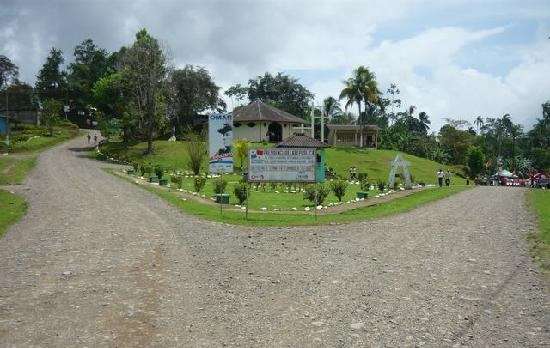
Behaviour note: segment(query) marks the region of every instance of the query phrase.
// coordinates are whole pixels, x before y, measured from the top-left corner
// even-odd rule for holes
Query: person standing
[[[437,171],[437,176],[439,187],[442,187],[443,185],[444,175],[445,177],[444,171],[443,173],[442,169],[439,169],[438,173]]]
[[[98,137],[97,134],[98,133],[94,134],[94,143],[97,144]]]
[[[88,143],[89,144],[91,140],[91,136],[89,132],[87,135],[87,139]]]

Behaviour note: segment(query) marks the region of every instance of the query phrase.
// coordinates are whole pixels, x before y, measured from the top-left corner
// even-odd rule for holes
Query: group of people
[[[98,136],[95,132],[93,136],[94,144],[97,144],[98,140]],[[88,145],[91,142],[92,136],[89,132],[87,135]]]
[[[450,186],[450,184],[451,174],[449,170],[445,171],[444,171],[441,169],[439,169],[438,173],[437,171],[437,176],[439,187],[442,187],[444,182],[445,186]]]

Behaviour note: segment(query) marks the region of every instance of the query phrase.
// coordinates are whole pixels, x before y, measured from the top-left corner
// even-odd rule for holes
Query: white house
[[[304,124],[304,120],[260,101],[256,100],[245,106],[236,107],[233,111],[233,135],[235,139],[244,139],[254,142],[266,141],[273,142],[279,142],[286,139],[294,133],[293,127]]]

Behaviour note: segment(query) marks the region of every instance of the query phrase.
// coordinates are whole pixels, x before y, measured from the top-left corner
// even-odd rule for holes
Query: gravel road
[[[289,346],[293,347],[404,346],[550,346],[548,285],[530,259],[525,236],[534,229],[533,217],[527,211],[522,188],[479,187],[404,214],[370,222],[310,228],[244,228],[203,221],[177,211],[152,194],[102,171],[103,164],[85,158],[76,149],[85,146],[81,137],[43,153],[25,184],[16,188],[31,204],[27,216],[7,232],[0,242],[0,347],[132,346]]]

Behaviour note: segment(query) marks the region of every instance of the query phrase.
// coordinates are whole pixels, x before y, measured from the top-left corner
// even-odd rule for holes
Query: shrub
[[[248,154],[249,148],[249,143],[247,140],[241,139],[237,139],[234,143],[234,154],[235,156],[239,161],[241,171],[242,171],[246,162]]]
[[[103,153],[98,151],[97,153],[96,151],[96,159],[100,161],[106,161],[107,159],[107,155]]]
[[[133,162],[132,165],[133,169],[136,174],[140,172],[141,166],[139,162]]]
[[[171,183],[175,184],[179,188],[181,188],[182,187],[183,179],[181,175],[174,174],[170,176]]]
[[[234,190],[235,197],[239,200],[239,204],[243,204],[247,199],[247,193],[248,187],[246,183],[244,182],[239,182],[239,183],[235,185]]]
[[[329,189],[325,186],[322,184],[317,184],[313,185],[310,185],[306,186],[304,194],[304,199],[308,200],[313,203],[317,205],[322,204],[325,200],[329,193]]]
[[[206,182],[206,178],[201,176],[196,176],[198,177],[195,177],[193,182],[194,188],[196,192],[200,192],[204,187]]]
[[[154,172],[157,177],[157,178],[161,179],[163,176],[164,172],[164,168],[160,165],[156,165],[154,169]]]
[[[360,185],[361,191],[368,191],[370,188],[370,184],[367,179],[365,179],[360,181]]]
[[[194,175],[198,175],[200,172],[201,166],[206,157],[206,144],[200,135],[195,133],[190,132],[187,135],[188,140],[186,144],[186,149],[188,157],[188,165]]]
[[[225,191],[227,185],[227,181],[220,176],[214,180],[214,193],[219,194],[223,194]]]
[[[340,202],[341,202],[343,197],[345,196],[346,190],[348,186],[348,182],[344,180],[336,180],[331,183],[331,189]]]
[[[378,181],[377,186],[378,186],[378,190],[381,191],[383,191],[385,189],[386,185],[386,183],[382,181]]]
[[[357,175],[357,179],[360,181],[367,180],[368,176],[369,175],[365,172],[359,172]]]
[[[147,174],[151,173],[152,169],[150,164],[144,164],[141,166],[140,173],[141,171],[141,176],[145,176],[145,174]]]

